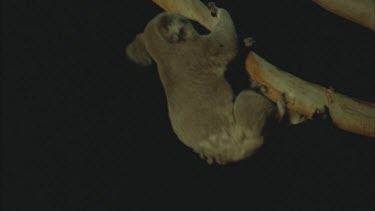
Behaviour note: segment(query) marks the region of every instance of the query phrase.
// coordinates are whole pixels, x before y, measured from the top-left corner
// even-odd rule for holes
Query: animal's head
[[[171,44],[182,43],[195,38],[198,34],[194,28],[194,27],[190,21],[186,18],[180,15],[173,13],[163,13],[156,17],[157,30],[158,28],[159,33],[165,41],[169,42]]]
[[[133,42],[128,45],[126,49],[127,56],[133,61],[141,65],[146,66],[152,64],[153,60],[158,58],[164,55],[162,54],[169,54],[171,50],[176,49],[178,45],[190,40],[194,40],[199,35],[195,29],[192,23],[186,18],[180,15],[173,13],[164,12],[158,15],[149,22],[146,27],[143,33],[138,34]]]

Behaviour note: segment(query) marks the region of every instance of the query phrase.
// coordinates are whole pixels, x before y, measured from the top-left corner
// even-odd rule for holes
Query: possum
[[[272,118],[283,115],[283,109],[278,109],[276,105],[262,95],[252,90],[243,90],[235,97],[231,88],[224,75],[228,65],[236,56],[238,47],[236,30],[231,17],[227,10],[217,7],[210,2],[208,8],[217,22],[208,34],[199,34],[190,20],[178,14],[167,12],[160,13],[148,23],[142,33],[138,34],[133,42],[128,45],[125,51],[131,60],[141,65],[146,66],[155,62],[166,96],[169,116],[173,130],[182,143],[190,148],[209,163],[226,164],[244,159],[252,155],[264,142],[263,132],[267,122]]]

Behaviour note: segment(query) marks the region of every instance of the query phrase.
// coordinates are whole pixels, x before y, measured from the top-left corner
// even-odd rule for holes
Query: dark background
[[[350,210],[367,211],[374,210],[374,140],[337,129],[328,121],[313,121],[297,126],[281,126],[268,136],[264,147],[252,158],[226,166],[210,166],[203,162],[176,138],[169,123],[164,93],[155,67],[141,68],[125,59],[124,48],[154,15],[162,11],[149,0],[119,1],[13,1],[3,1],[3,54],[4,58],[3,127],[3,210],[145,210],[172,209],[217,210],[221,208],[228,210]],[[255,0],[250,2],[237,0],[222,1],[216,3],[230,11],[236,24],[240,38],[251,36],[256,40],[255,51],[273,64],[301,78],[327,87],[331,86],[341,93],[367,101],[374,101],[374,42],[371,31],[327,12],[309,1],[294,0],[272,1]],[[236,92],[245,87],[247,80],[243,65],[247,50],[243,49],[227,75]]]

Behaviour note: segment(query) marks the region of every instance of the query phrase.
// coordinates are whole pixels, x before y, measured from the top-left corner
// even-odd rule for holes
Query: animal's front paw
[[[278,116],[280,122],[284,117],[287,109],[287,102],[285,93],[282,93],[279,100],[277,102]]]
[[[326,106],[322,107],[324,108],[317,108],[314,113],[313,115],[313,119],[325,120],[329,118],[330,116],[329,108]]]
[[[289,117],[289,123],[292,125],[296,125],[306,121],[307,119],[307,117],[297,113],[291,110],[288,111]]]
[[[211,14],[213,17],[217,17],[218,11],[218,9],[214,2],[209,2],[208,5],[208,9],[210,10]]]
[[[268,90],[267,87],[258,82],[254,80],[251,80],[250,85],[250,87],[254,89],[259,91],[264,94],[265,92],[266,94]]]

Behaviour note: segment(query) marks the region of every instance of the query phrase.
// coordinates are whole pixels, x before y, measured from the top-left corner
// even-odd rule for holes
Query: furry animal
[[[257,93],[251,90],[242,91],[235,99],[231,88],[224,76],[227,66],[237,54],[237,36],[235,28],[229,13],[224,9],[218,8],[211,3],[209,7],[213,15],[217,19],[217,23],[208,35],[199,34],[188,19],[180,15],[166,12],[158,15],[149,22],[142,33],[138,34],[135,39],[127,48],[127,54],[130,59],[141,65],[150,65],[155,61],[166,94],[170,119],[173,128],[178,137],[183,143],[191,148],[210,164],[214,162],[224,164],[241,160],[253,154],[263,143],[263,130],[269,117],[277,116],[278,110],[274,103]]]

